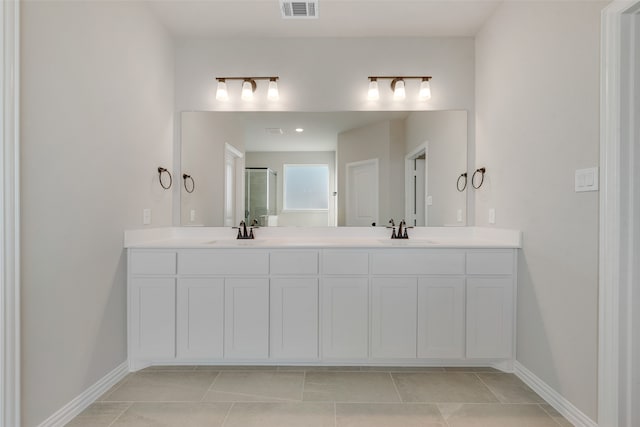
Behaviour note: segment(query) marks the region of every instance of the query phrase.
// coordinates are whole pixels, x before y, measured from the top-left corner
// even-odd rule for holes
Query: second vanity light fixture
[[[418,96],[420,101],[424,101],[431,98],[431,89],[430,84],[431,76],[368,76],[369,82],[368,99],[373,101],[378,100],[380,96],[378,84],[378,80],[386,79],[391,80],[390,86],[393,93],[394,100],[404,100],[406,97],[405,80],[412,79],[419,79],[421,80],[419,92]]]
[[[253,95],[257,88],[256,80],[268,80],[267,99],[271,101],[277,101],[279,98],[279,94],[277,82],[279,78],[278,76],[272,76],[268,77],[216,77],[217,83],[216,99],[220,101],[226,101],[229,99],[229,95],[227,85],[227,80],[242,80],[241,99],[245,101],[249,101],[253,99]]]

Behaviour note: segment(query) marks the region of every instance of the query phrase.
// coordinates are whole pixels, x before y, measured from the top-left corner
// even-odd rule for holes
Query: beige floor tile
[[[277,370],[277,366],[267,366],[229,365],[200,365],[195,367],[195,370],[200,371],[273,371]]]
[[[446,421],[450,427],[558,427],[554,420],[538,405],[534,404],[463,404],[458,410],[449,415]]]
[[[203,401],[263,401],[300,401],[302,397],[304,372],[251,371],[226,371],[220,373],[207,393]]]
[[[174,402],[162,403],[154,402],[156,403],[135,403],[121,415],[113,425],[115,427],[221,427],[228,412],[231,406],[231,403],[193,403],[189,402],[178,403]]]
[[[212,383],[218,372],[195,372],[157,371],[155,372],[139,372],[135,374],[119,387],[106,397],[107,401],[179,401],[200,401]]]
[[[500,373],[502,374],[486,373],[478,373],[476,374],[487,387],[494,393],[501,403],[544,403],[544,400],[519,379],[519,378],[512,374]]]
[[[478,372],[501,373],[503,372],[501,371],[491,367],[444,367],[443,369],[447,372],[470,372],[474,373]]]
[[[114,402],[100,402],[92,404],[64,427],[107,427],[111,425],[116,418],[122,414],[130,405],[130,403]]]
[[[384,367],[366,366],[361,367],[361,371],[369,372],[373,371],[388,372],[430,372],[428,373],[435,372],[444,372],[444,369],[440,367]]]
[[[279,366],[277,371],[294,371],[317,372],[357,372],[361,371],[361,366]]]
[[[403,402],[415,402],[436,403],[440,402],[461,403],[487,403],[498,402],[497,398],[490,391],[479,379],[475,374],[467,373],[394,373],[392,376],[396,384]]]
[[[306,372],[303,401],[327,401],[365,403],[388,402],[392,403],[400,401],[391,377],[388,373],[376,372]]]
[[[348,403],[338,403],[336,406],[336,427],[445,427],[446,425],[436,405],[426,404],[398,404],[380,403],[372,404],[358,403],[354,404]]]
[[[295,403],[234,403],[224,424],[224,427],[334,427],[335,416],[334,411],[334,405],[330,403],[312,402],[299,402]]]
[[[540,404],[540,405],[543,409],[548,414],[554,419],[554,421],[562,427],[573,427],[574,425],[565,418],[557,411],[551,405],[544,403],[545,404]]]
[[[155,366],[150,366],[137,372],[145,372],[166,371],[191,371],[195,370],[196,366],[190,365],[159,365]]]
[[[121,380],[100,396],[96,401],[99,402],[107,400],[108,396],[123,385],[127,381],[135,375],[131,373],[127,375]]]

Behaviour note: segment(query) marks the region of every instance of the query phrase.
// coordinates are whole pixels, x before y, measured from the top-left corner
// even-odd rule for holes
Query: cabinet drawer
[[[154,275],[159,274],[172,275],[176,273],[176,253],[172,251],[150,251],[132,250],[130,258],[130,264],[129,268],[132,275]]]
[[[465,270],[465,256],[463,252],[442,252],[411,250],[398,249],[391,252],[386,252],[374,253],[372,256],[372,273],[377,274],[386,275],[391,274],[396,275],[400,274],[415,275],[450,274],[464,274]]]
[[[466,269],[466,273],[472,275],[485,275],[483,274],[508,275],[513,274],[514,267],[513,264],[514,251],[473,251],[467,253]]]
[[[318,251],[275,251],[271,253],[270,262],[270,272],[274,275],[292,275],[305,274],[314,275],[318,274]]]
[[[178,257],[178,270],[181,275],[268,275],[269,267],[269,253],[261,251],[233,250],[215,251],[204,251],[200,250],[191,252],[181,252]]]
[[[341,251],[323,251],[323,273],[331,275],[352,275],[350,274],[364,275],[368,274],[369,268],[369,258],[367,252]]]

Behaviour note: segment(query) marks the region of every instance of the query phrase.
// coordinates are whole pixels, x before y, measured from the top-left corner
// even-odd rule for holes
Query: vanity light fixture
[[[279,98],[279,93],[277,84],[278,76],[270,76],[268,77],[216,77],[217,82],[218,82],[216,94],[216,99],[220,101],[227,101],[229,98],[227,87],[227,80],[238,80],[242,81],[241,100],[248,101],[252,100],[257,88],[256,80],[268,80],[269,82],[267,93],[268,100],[273,101],[277,101]]]
[[[379,99],[379,90],[378,85],[377,78],[370,78],[368,93],[368,99],[374,101]]]
[[[267,98],[272,101],[277,101],[279,98],[279,94],[277,82],[277,78],[270,78],[269,84],[268,87]]]
[[[391,83],[391,87],[393,91],[393,96],[394,100],[403,100],[406,98],[406,94],[404,80],[400,78],[396,79],[394,79]]]
[[[222,101],[227,101],[229,98],[227,89],[227,85],[225,79],[218,79],[217,89],[216,94],[216,99]]]
[[[368,76],[369,81],[368,98],[370,100],[378,100],[380,96],[378,86],[378,79],[387,79],[391,80],[391,89],[393,92],[393,98],[396,100],[404,100],[406,96],[405,80],[412,79],[420,79],[421,81],[418,97],[421,102],[431,98],[431,89],[430,84],[431,76]]]

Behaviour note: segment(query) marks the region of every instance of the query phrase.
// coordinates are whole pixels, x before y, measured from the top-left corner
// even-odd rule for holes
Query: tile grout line
[[[128,409],[130,409],[133,404],[133,402],[130,402],[125,408],[125,409],[121,411],[107,427],[112,427],[120,418]]]
[[[398,388],[392,373],[390,372],[388,372],[395,390],[399,399],[399,403],[404,403],[404,402]]]
[[[98,402],[107,402],[109,397],[118,390],[127,382],[128,382],[130,378],[134,376],[137,373],[130,373],[126,375],[126,377],[113,387],[116,387],[107,391],[109,392],[104,395],[99,397],[100,400],[95,401]]]
[[[231,402],[231,403],[223,420],[220,426],[220,427],[224,427],[225,424],[231,412],[231,411],[235,404],[235,402]]]
[[[486,384],[478,374],[479,373],[473,373],[473,374],[480,382],[483,386],[487,388],[491,394],[495,397],[498,403],[503,404],[507,403],[508,402],[503,402],[501,398],[493,391],[491,387]]]
[[[307,372],[305,369],[303,372],[303,380],[302,385],[301,396],[300,401],[303,402],[304,400],[304,395],[306,384],[306,376]]]
[[[551,414],[545,409],[542,403],[538,403],[538,405],[542,410],[542,411],[550,417],[558,426],[562,427],[562,424]],[[547,404],[548,406],[548,403],[544,403]],[[564,417],[561,418],[565,419]]]
[[[218,371],[211,383],[205,392],[200,400],[200,402],[204,402],[204,400],[207,395],[212,389],[214,384],[220,375],[222,371]]]

